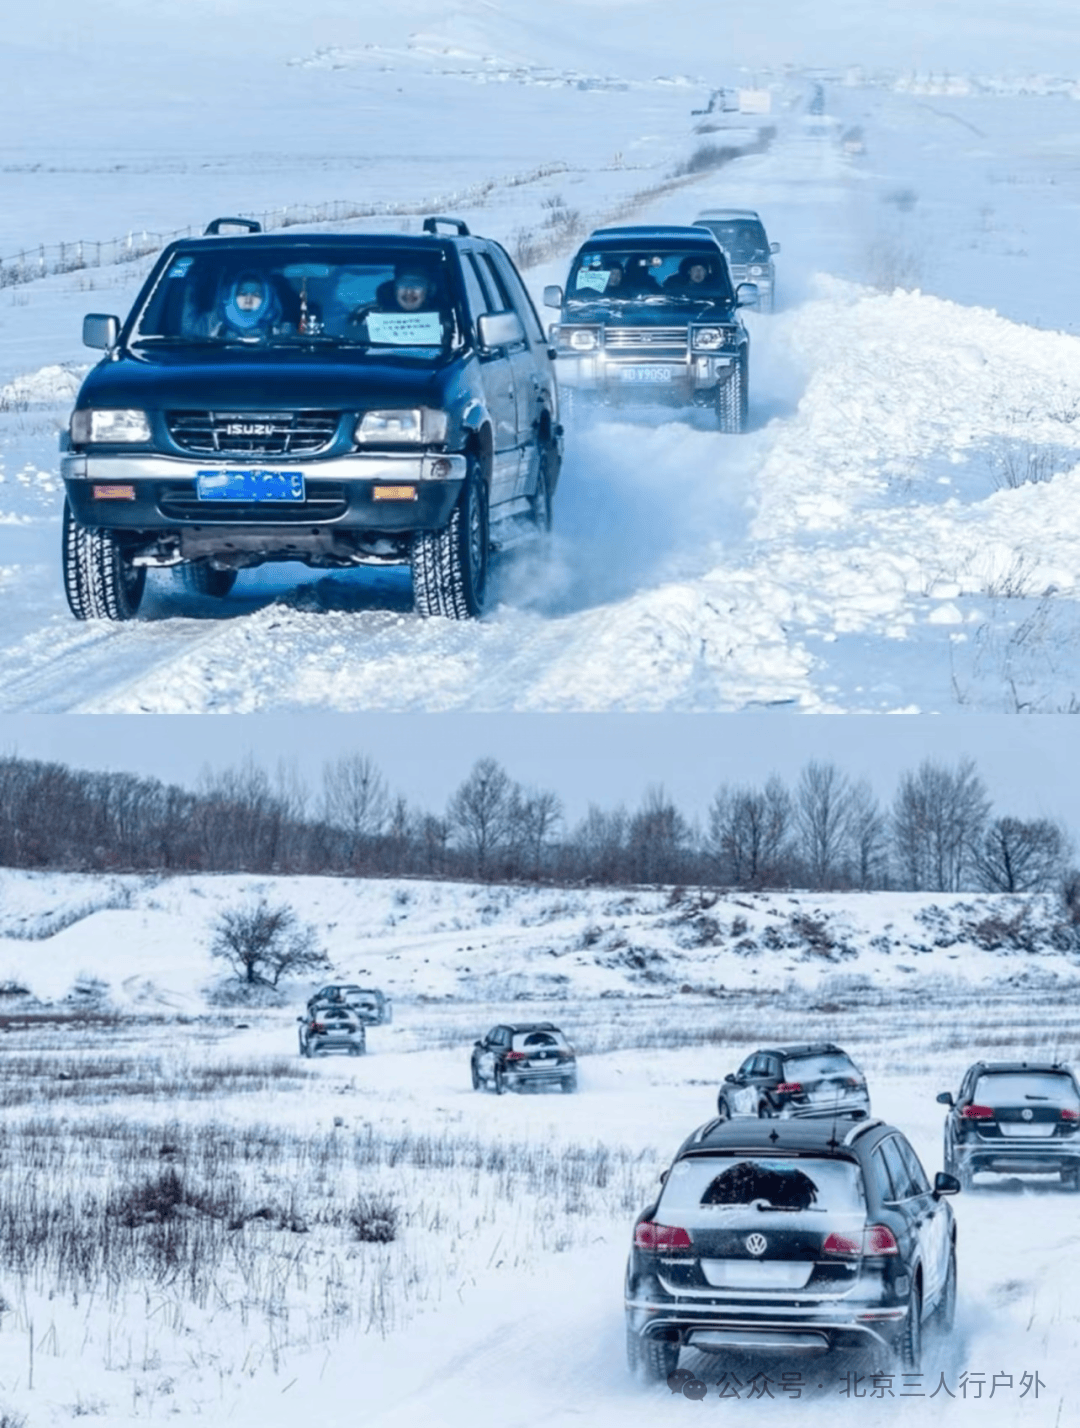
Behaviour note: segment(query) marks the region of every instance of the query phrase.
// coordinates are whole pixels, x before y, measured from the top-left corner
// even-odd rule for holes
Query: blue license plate
[[[219,469],[201,470],[197,472],[197,493],[199,501],[268,502],[303,502],[306,496],[303,472],[250,468],[246,469]]]

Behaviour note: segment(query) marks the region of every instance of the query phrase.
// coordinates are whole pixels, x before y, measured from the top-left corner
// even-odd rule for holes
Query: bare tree
[[[823,890],[837,885],[847,858],[852,798],[849,780],[834,763],[811,760],[802,769],[794,800],[795,824],[798,834],[801,859],[810,887]]]
[[[753,888],[786,882],[790,867],[793,821],[793,807],[790,793],[780,778],[773,774],[762,789],[722,786],[715,795],[709,810],[705,844],[719,882],[730,886]]]
[[[661,785],[648,787],[640,809],[630,818],[627,843],[631,877],[636,883],[683,882],[686,870],[685,864],[691,841],[691,831],[685,819]]]
[[[927,758],[914,773],[903,774],[893,806],[892,825],[896,860],[906,886],[913,890],[960,891],[972,868],[974,850],[982,841],[990,806],[986,790],[971,758],[963,758],[952,770]]]
[[[264,897],[254,903],[222,911],[212,927],[211,956],[226,960],[237,980],[249,988],[260,986],[276,987],[282,976],[323,969],[330,965],[329,959],[320,946],[314,926],[300,923],[294,910],[287,905],[271,906]]]
[[[624,807],[620,806],[612,810],[605,810],[591,803],[586,814],[573,831],[568,852],[573,874],[577,877],[600,883],[615,883],[627,879],[626,847],[629,817]]]
[[[323,816],[329,824],[341,830],[346,838],[345,852],[346,866],[355,871],[362,862],[364,850],[384,830],[390,811],[390,798],[384,778],[372,760],[365,755],[353,753],[323,764]]]
[[[562,803],[557,794],[547,790],[518,788],[514,799],[511,817],[512,831],[511,840],[518,848],[523,867],[534,880],[540,878],[543,867],[545,851],[563,817]]]
[[[849,875],[852,885],[862,890],[887,887],[888,883],[888,852],[889,830],[888,820],[866,780],[860,780],[851,786],[851,799],[849,811]]]
[[[482,878],[486,876],[494,856],[503,845],[512,830],[517,790],[512,780],[495,759],[487,756],[477,761],[469,775],[452,796],[447,811],[447,818],[456,840],[470,857],[475,874]]]
[[[973,853],[974,866],[981,885],[988,890],[998,892],[1040,892],[1050,890],[1062,881],[1071,852],[1070,840],[1061,825],[1049,819],[1025,820],[1007,816],[993,820]]]

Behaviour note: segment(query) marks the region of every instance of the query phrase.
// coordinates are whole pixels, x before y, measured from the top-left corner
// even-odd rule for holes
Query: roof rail
[[[219,236],[223,226],[239,227],[250,233],[258,233],[262,231],[262,226],[258,221],[236,216],[214,218],[204,229],[204,236]]]
[[[851,1145],[858,1136],[867,1131],[885,1124],[883,1120],[879,1118],[871,1118],[871,1119],[860,1121],[856,1123],[844,1138],[843,1143],[846,1146]]]
[[[726,1118],[720,1117],[716,1117],[711,1120],[700,1127],[693,1134],[691,1138],[693,1143],[700,1143],[712,1130],[725,1123]]]
[[[423,220],[423,232],[434,235],[438,234],[438,225],[442,224],[452,227],[458,236],[470,236],[470,231],[466,223],[462,220],[455,218],[443,216],[429,216]]]

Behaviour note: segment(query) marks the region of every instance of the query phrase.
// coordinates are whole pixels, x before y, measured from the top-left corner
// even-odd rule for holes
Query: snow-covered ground
[[[655,1424],[696,1410],[684,1399],[633,1384],[624,1368],[621,1285],[629,1228],[683,1134],[710,1115],[719,1081],[756,1045],[829,1036],[845,1046],[867,1073],[875,1113],[902,1125],[931,1171],[940,1167],[941,1109],[933,1101],[975,1058],[1078,1056],[1078,955],[1063,950],[1052,907],[1034,899],[795,895],[720,899],[704,911],[685,893],[499,889],[465,885],[226,877],[164,880],[4,873],[0,885],[0,1412],[35,1426],[76,1419],[258,1424],[471,1424],[492,1400],[514,1424]],[[956,1334],[928,1348],[922,1382],[896,1377],[855,1404],[842,1393],[846,1374],[869,1369],[846,1359],[805,1362],[801,1402],[775,1387],[787,1361],[695,1359],[712,1403],[720,1373],[769,1374],[786,1420],[820,1424],[840,1413],[875,1423],[936,1421],[944,1401],[954,1423],[1062,1425],[1078,1392],[1075,1198],[1053,1185],[986,1177],[979,1191],[959,1197],[960,1293]],[[207,1002],[209,929],[218,911],[256,896],[286,901],[315,925],[341,975],[395,991],[394,1024],[370,1030],[367,1058],[302,1061],[295,1053],[295,1016],[309,985],[291,984],[280,1008],[222,1010]],[[579,1049],[580,1094],[494,1097],[469,1090],[469,1047],[491,1024],[511,1016],[556,1019]],[[397,1214],[396,1236],[383,1243],[356,1233]],[[1004,932],[1027,907],[1027,934],[1007,947]]]
[[[0,710],[115,713],[347,710],[733,710],[765,705],[807,710],[1052,712],[1076,707],[1080,533],[1073,511],[1080,478],[1080,296],[1070,279],[1072,219],[1080,202],[1076,48],[1061,7],[1047,5],[1020,25],[1008,8],[952,4],[946,17],[850,2],[823,28],[818,8],[789,0],[730,34],[715,7],[688,3],[683,24],[643,0],[562,0],[552,5],[462,3],[446,14],[418,2],[357,20],[332,7],[306,25],[280,7],[257,37],[251,0],[238,0],[210,23],[209,45],[171,3],[139,16],[110,4],[101,32],[73,20],[59,46],[32,21],[20,46],[5,38],[2,53],[23,79],[0,103],[21,125],[5,127],[0,268],[73,245],[199,227],[215,213],[334,203],[377,214],[341,226],[414,225],[425,208],[451,209],[516,252],[552,252],[525,273],[534,291],[562,278],[575,241],[558,242],[557,213],[575,213],[581,231],[613,217],[684,222],[706,205],[756,206],[779,243],[779,312],[747,317],[752,332],[751,431],[739,438],[719,436],[704,413],[644,409],[570,430],[551,564],[512,563],[499,570],[493,609],[477,626],[415,620],[404,570],[321,576],[294,566],[244,573],[225,605],[191,606],[165,572],[153,575],[142,618],[131,628],[82,627],[68,617],[60,583],[56,434],[90,355],[78,345],[83,311],[125,311],[150,260],[103,264],[0,289]],[[673,183],[672,172],[745,116],[702,113],[716,89],[751,84],[770,91],[774,137],[766,150]],[[71,101],[62,109],[41,89],[47,69]],[[58,0],[46,10],[73,19],[73,0]]]

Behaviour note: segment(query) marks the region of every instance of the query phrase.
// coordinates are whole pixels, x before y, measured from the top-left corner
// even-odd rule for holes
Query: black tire
[[[720,431],[727,434],[739,434],[745,431],[748,421],[748,367],[745,359],[739,359],[732,369],[730,378],[718,389],[716,401],[717,418]]]
[[[974,1187],[974,1173],[968,1165],[959,1164],[957,1168],[956,1173],[959,1180],[962,1192],[969,1193],[973,1191]]]
[[[627,1324],[626,1331],[626,1350],[627,1364],[631,1374],[637,1375],[641,1367],[640,1347],[641,1343],[640,1337]]]
[[[550,448],[545,445],[541,450],[535,491],[530,498],[530,512],[532,523],[535,528],[538,542],[542,548],[548,544],[552,527],[552,496],[551,479],[552,457]]]
[[[470,1068],[471,1072],[472,1089],[476,1091],[481,1089],[482,1083],[475,1062],[471,1062]]]
[[[496,1067],[494,1073],[494,1093],[500,1096],[504,1094],[507,1088],[504,1075],[501,1068]]]
[[[1073,1192],[1080,1191],[1080,1169],[1074,1168],[1068,1168],[1060,1170],[1060,1178],[1062,1187]]]
[[[563,1078],[560,1084],[560,1089],[563,1094],[573,1094],[577,1092],[578,1088],[578,1083],[576,1075],[575,1076]]]
[[[931,1321],[934,1332],[943,1336],[951,1334],[955,1321],[957,1290],[957,1266],[955,1245],[951,1248],[945,1284],[940,1299],[933,1313]]]
[[[908,1309],[903,1329],[896,1346],[897,1356],[903,1370],[912,1373],[919,1373],[922,1354],[922,1324],[921,1320],[922,1304],[919,1289],[917,1285],[912,1288],[908,1303]]]
[[[308,1057],[310,1053],[304,1040],[301,1038],[299,1041],[299,1054],[303,1057]]]
[[[720,1096],[717,1103],[717,1119],[723,1122],[725,1122],[731,1119],[731,1113],[729,1105],[724,1097]]]
[[[639,1351],[641,1372],[648,1382],[667,1382],[668,1377],[677,1369],[680,1350],[680,1344],[658,1339],[645,1339],[640,1341]]]
[[[459,498],[445,527],[441,531],[420,533],[414,539],[411,560],[416,613],[424,617],[439,616],[460,620],[479,617],[483,612],[486,597],[490,550],[487,487],[477,458],[472,455]]]
[[[227,596],[235,584],[238,572],[234,569],[218,569],[205,562],[186,562],[174,568],[174,578],[190,593],[219,599]]]
[[[69,503],[64,500],[62,554],[65,592],[71,613],[79,620],[101,619],[124,621],[135,617],[141,603],[146,579],[146,567],[136,568],[127,560],[119,542],[111,532],[81,526],[74,518]]]

